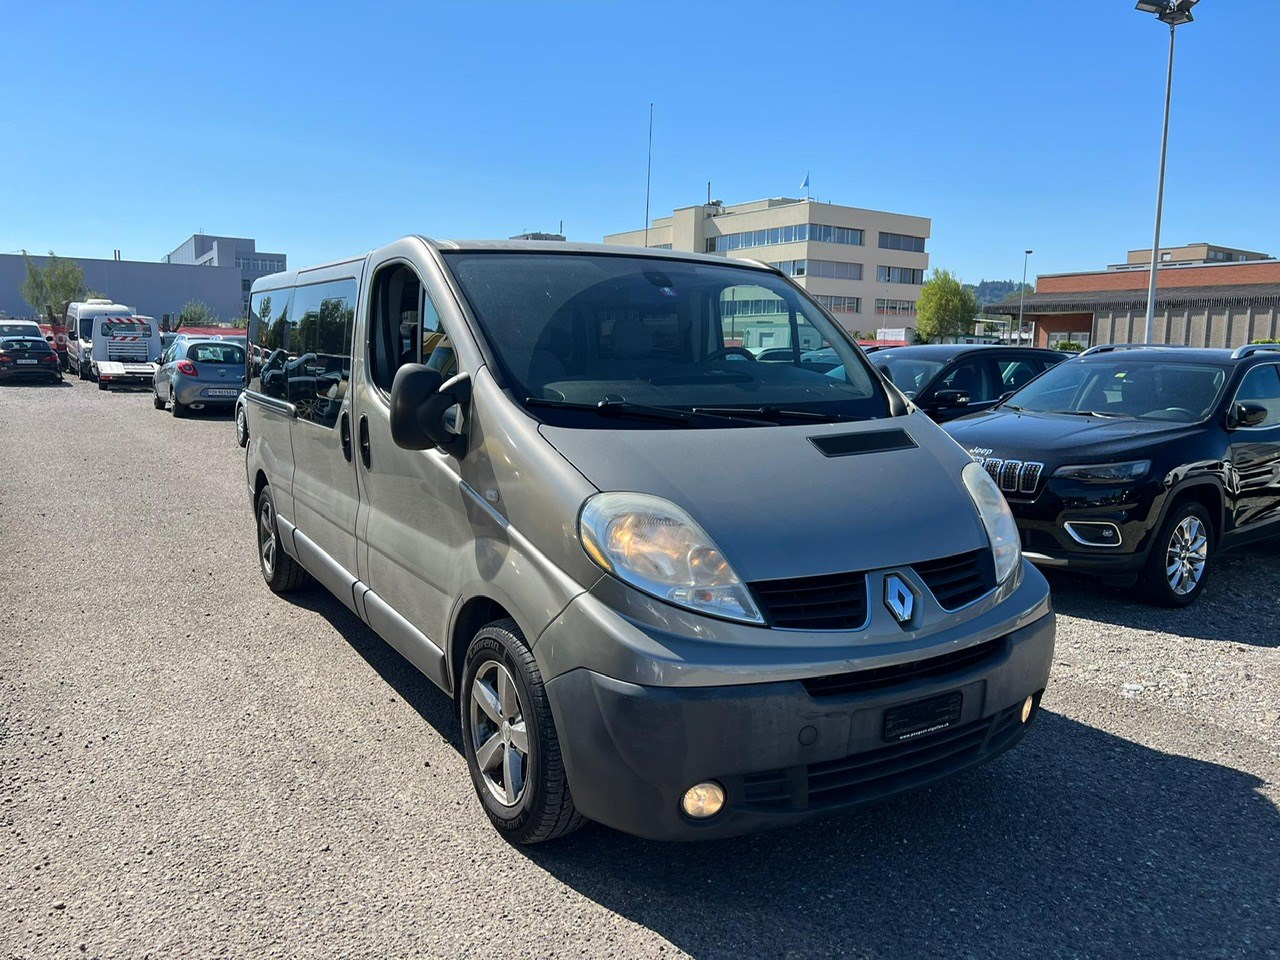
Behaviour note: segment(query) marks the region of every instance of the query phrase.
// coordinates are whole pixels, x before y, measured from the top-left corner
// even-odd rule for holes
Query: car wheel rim
[[[269,501],[264,500],[260,509],[259,518],[259,530],[260,556],[263,569],[268,579],[273,577],[277,546],[277,540],[272,508]]]
[[[243,445],[245,437],[245,432],[244,413],[242,409],[237,411],[236,423],[237,439]]]
[[[1194,515],[1183,519],[1175,528],[1168,544],[1166,556],[1166,573],[1169,586],[1176,595],[1184,596],[1195,590],[1202,580],[1208,557],[1208,535],[1204,523]]]
[[[477,764],[486,788],[493,799],[504,807],[514,807],[522,800],[527,784],[526,776],[528,765],[528,733],[516,684],[507,667],[494,659],[484,662],[476,673],[471,686],[470,699],[471,740]]]

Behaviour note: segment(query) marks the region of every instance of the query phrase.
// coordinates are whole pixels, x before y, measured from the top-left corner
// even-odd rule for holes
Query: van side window
[[[358,285],[354,278],[295,287],[289,347],[291,356],[283,363],[286,400],[295,405],[299,420],[308,420],[326,427],[335,426],[349,384],[351,364],[351,340]]]
[[[386,394],[390,392],[396,372],[403,364],[423,362],[440,372],[446,379],[456,373],[456,362],[451,344],[443,328],[438,312],[415,272],[405,264],[389,265],[379,271],[374,280],[369,333],[370,372],[375,385]]]
[[[272,291],[261,291],[253,295],[251,302],[248,333],[249,346],[248,375],[248,389],[282,400],[286,399],[283,365],[289,356],[288,352],[291,328],[288,320],[292,289],[281,289]]]

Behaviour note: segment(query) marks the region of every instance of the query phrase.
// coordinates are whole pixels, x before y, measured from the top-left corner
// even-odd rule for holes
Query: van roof
[[[728,264],[745,268],[776,272],[774,268],[758,260],[727,258],[721,255],[598,243],[574,243],[554,241],[472,239],[468,240],[437,240],[421,235],[411,237],[438,251],[522,251],[559,254],[599,254],[697,262],[721,265]],[[364,254],[357,257],[349,257],[320,264],[259,277],[252,283],[252,291],[256,293],[294,286],[302,275],[359,263],[369,255]]]

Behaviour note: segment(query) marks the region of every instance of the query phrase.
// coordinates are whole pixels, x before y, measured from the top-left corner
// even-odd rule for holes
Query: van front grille
[[[965,671],[995,658],[1005,650],[1006,642],[1004,638],[997,638],[958,651],[914,661],[803,680],[806,691],[815,698],[841,696],[881,690],[911,681],[941,677]]]
[[[843,573],[830,575],[755,582],[750,585],[766,617],[773,626],[797,629],[824,630],[845,630],[861,628],[866,622],[868,613],[866,573]]]
[[[984,595],[995,587],[994,560],[990,550],[982,549],[937,560],[913,564],[913,568],[933,594],[940,606],[949,611],[960,608]]]
[[[908,789],[923,786],[1000,753],[1019,739],[1027,727],[1019,721],[1020,703],[993,716],[932,734],[841,758],[792,768],[763,771],[742,776],[737,807],[765,811],[819,809],[872,801]]]

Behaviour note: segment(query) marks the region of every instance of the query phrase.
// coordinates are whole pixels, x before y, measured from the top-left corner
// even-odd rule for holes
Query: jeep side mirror
[[[470,376],[462,373],[443,383],[439,372],[421,364],[404,364],[396,373],[391,392],[389,421],[393,440],[401,449],[424,450],[438,447],[461,460],[466,454],[466,436],[464,432],[451,430],[445,417],[454,406],[465,408],[471,398]],[[449,417],[457,426],[455,417]]]
[[[1264,423],[1269,415],[1268,408],[1259,403],[1251,402],[1242,402],[1236,404],[1230,419],[1232,427],[1255,427]]]
[[[933,402],[936,407],[942,409],[964,407],[970,403],[970,395],[965,391],[953,389],[941,389],[934,394]]]

